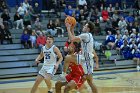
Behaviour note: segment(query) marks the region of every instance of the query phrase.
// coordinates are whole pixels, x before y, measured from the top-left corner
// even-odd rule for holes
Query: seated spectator
[[[89,15],[89,11],[87,5],[85,5],[83,10],[84,10],[83,14],[84,12],[84,19],[87,20],[87,19],[90,20],[88,19]]]
[[[8,27],[13,28],[13,25],[11,20],[10,19],[9,13],[7,9],[6,8],[2,14],[1,15],[2,20],[3,18],[3,23],[4,25],[8,25]]]
[[[5,0],[1,0],[0,7],[0,12],[2,12],[6,9],[8,9],[8,5],[6,4]]]
[[[132,51],[133,59],[133,61],[137,63],[136,69],[139,71],[140,69],[140,51],[136,45],[135,47]]]
[[[26,28],[23,32],[23,34],[21,36],[21,43],[24,47],[25,48],[31,48],[31,46],[30,35],[28,34]]]
[[[32,33],[32,29],[31,25],[28,25],[26,28],[28,34],[31,35]]]
[[[109,7],[107,7],[107,10],[110,16],[112,16],[114,11],[115,11],[115,8],[111,5],[113,4],[109,4]]]
[[[16,25],[16,29],[19,29],[20,24],[23,30],[24,29],[23,20],[22,16],[18,14],[20,13],[16,12],[16,14],[14,16],[14,21]]]
[[[129,45],[130,47],[131,52],[137,45],[136,46],[135,40],[132,40],[132,43]]]
[[[86,0],[78,0],[78,5],[79,9],[83,9],[86,4],[87,6],[87,4]]]
[[[46,36],[42,34],[44,33],[40,33],[36,40],[37,48],[38,46],[39,50],[40,52],[42,48],[46,43]]]
[[[31,48],[35,48],[36,46],[36,35],[34,31],[33,30],[31,35],[30,35],[31,47]]]
[[[121,47],[123,44],[123,40],[119,34],[116,38],[115,42],[115,46],[117,51],[117,54],[121,55],[120,54]]]
[[[29,25],[31,25],[31,17],[29,13],[27,12],[26,12],[23,18],[24,26],[27,27]]]
[[[27,10],[24,9],[23,4],[24,3],[20,3],[20,5],[17,10],[17,12],[18,12],[21,17],[22,15],[22,19],[24,17],[25,13]]]
[[[129,12],[129,17],[128,15],[125,19],[128,24],[130,23],[134,23],[135,19]]]
[[[74,12],[74,10],[73,10],[71,5],[68,5],[68,9],[67,7],[64,12],[66,17],[69,16],[73,16]]]
[[[41,24],[39,17],[37,17],[34,24],[35,25],[35,29],[41,28],[42,25]]]
[[[33,14],[33,19],[35,20],[37,18],[41,19],[41,8],[40,10],[39,5],[36,1],[35,6],[33,9],[34,13]]]
[[[130,59],[131,51],[130,50],[130,46],[128,45],[128,41],[126,40],[125,39],[122,46],[121,44],[121,48],[119,49],[121,49],[121,53],[125,59]]]
[[[6,40],[8,42],[6,43],[12,44],[13,43],[11,34],[9,30],[8,31],[8,27],[7,27],[2,24],[0,26],[0,40],[2,45],[3,43],[3,41]]]
[[[101,15],[100,20],[102,22],[107,21],[109,19],[109,15],[107,10],[106,9],[105,7],[104,10],[101,11]]]
[[[123,17],[121,17],[120,21],[118,23],[119,28],[122,33],[122,29],[123,31],[127,26],[127,24]]]
[[[23,8],[26,10],[28,10],[30,6],[28,2],[28,0],[24,0],[23,4]]]
[[[56,33],[55,26],[55,25],[52,20],[49,20],[49,24],[48,22],[47,27],[46,33],[48,34],[48,33],[53,36],[55,36],[57,32]]]
[[[116,12],[115,10],[112,16],[115,22],[116,20],[118,23],[119,17],[117,10]]]
[[[113,33],[110,31],[108,31],[108,35],[106,36],[105,45],[109,46],[110,49],[114,49],[115,43],[115,36],[111,34]]]
[[[91,14],[90,20],[93,22],[95,22],[98,18],[97,13],[94,9]]]
[[[64,37],[64,30],[61,26],[60,20],[58,19],[56,19],[55,22],[55,29],[57,33],[58,37]]]
[[[112,32],[113,31],[112,23],[111,19],[107,19],[105,25],[105,30],[107,35],[109,30],[110,31]],[[112,33],[112,34],[113,34],[114,33]]]
[[[119,3],[115,3],[115,10],[117,10],[117,11],[121,10],[120,5],[119,7]]]

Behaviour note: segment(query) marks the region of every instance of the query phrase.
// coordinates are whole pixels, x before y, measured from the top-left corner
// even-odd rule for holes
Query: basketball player
[[[78,36],[73,36],[75,35],[71,33],[74,32],[74,28],[73,30],[71,26],[69,23],[65,23],[68,33],[68,35],[71,41],[80,41],[81,43],[82,52],[83,60],[82,65],[84,69],[85,74],[84,79],[85,77],[87,81],[92,90],[93,93],[98,93],[97,89],[94,83],[93,82],[92,74],[93,72],[93,53],[92,55],[93,51],[93,44],[94,40],[93,42],[93,37],[91,33],[90,32],[94,30],[94,26],[92,22],[88,21],[90,22],[88,22],[83,26],[83,30],[82,28],[83,33]],[[98,68],[98,65],[96,65],[96,68]]]
[[[78,51],[75,51],[77,47],[74,43],[73,45],[73,42],[69,45],[68,50],[68,54],[65,58],[64,62],[63,75],[66,75],[65,77],[66,81],[62,82],[64,81],[57,81],[55,85],[56,93],[61,93],[61,87],[64,86],[65,86],[64,91],[64,93],[69,93],[70,90],[75,89],[79,89],[84,82],[85,81],[82,77],[84,76],[84,71],[81,64],[81,56],[78,54],[76,54],[74,53]],[[67,70],[69,67],[70,73],[67,75],[66,74]]]
[[[52,89],[50,88],[52,88],[51,79],[52,77],[55,73],[58,68],[59,64],[62,62],[63,58],[59,49],[54,45],[53,46],[54,38],[52,36],[48,36],[46,41],[46,45],[42,47],[42,50],[38,57],[35,59],[36,64],[39,64],[41,59],[44,57],[44,63],[40,71],[39,72],[39,73],[35,82],[31,91],[31,93],[35,93],[39,84],[43,81],[41,80],[45,80],[45,82],[48,88],[48,93],[52,93]],[[58,56],[58,60],[57,62],[57,58]]]

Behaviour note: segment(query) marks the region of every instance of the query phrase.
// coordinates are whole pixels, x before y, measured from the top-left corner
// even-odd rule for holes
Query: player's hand
[[[59,66],[60,65],[56,63],[54,66],[54,70],[55,68],[57,70]]]
[[[35,63],[37,65],[41,62],[36,60]]]
[[[95,69],[99,69],[99,64],[96,64]]]

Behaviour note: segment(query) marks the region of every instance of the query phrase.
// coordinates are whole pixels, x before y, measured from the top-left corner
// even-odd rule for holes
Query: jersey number
[[[50,53],[46,54],[46,59],[50,59],[50,54],[48,54]]]

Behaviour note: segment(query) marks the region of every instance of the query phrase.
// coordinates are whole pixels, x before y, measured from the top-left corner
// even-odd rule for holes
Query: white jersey
[[[54,51],[54,48],[57,46],[53,45],[51,48],[47,48],[47,46],[43,46],[42,49],[42,50],[44,54],[44,66],[47,65],[55,65],[57,61],[57,56]]]
[[[84,33],[78,36],[81,40],[82,53],[83,61],[83,66],[85,73],[85,74],[89,74],[93,73],[93,63],[94,65],[93,58],[93,43],[94,43],[92,34],[90,33]]]
[[[94,46],[93,41],[94,43],[93,37],[91,33],[84,33],[78,36],[81,40],[81,44],[82,50],[82,52],[83,50],[82,55],[86,55],[83,53],[86,52],[91,55],[93,54],[93,46],[94,48],[93,44]]]

